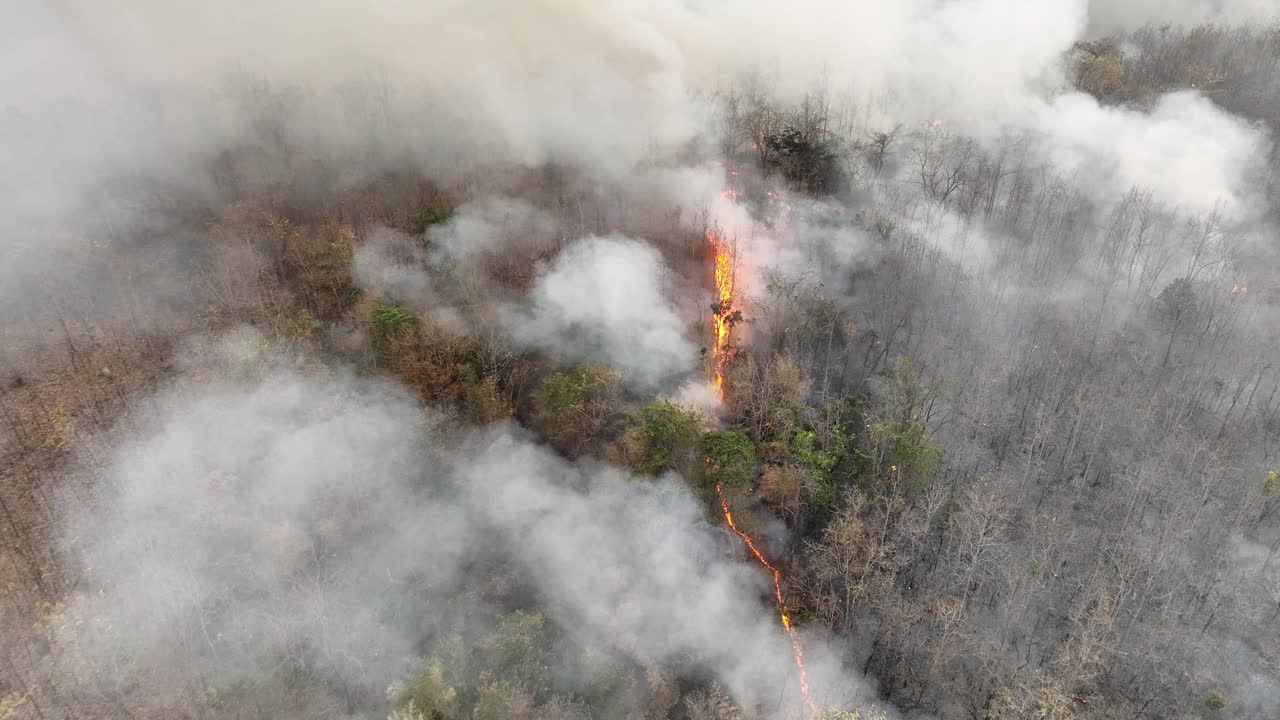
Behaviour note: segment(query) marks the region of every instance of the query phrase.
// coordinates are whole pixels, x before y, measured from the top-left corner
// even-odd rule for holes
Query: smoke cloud
[[[151,692],[173,691],[189,676],[215,686],[255,680],[294,660],[375,696],[406,672],[426,637],[459,628],[453,598],[463,591],[464,564],[492,556],[514,564],[578,647],[609,650],[642,664],[667,663],[708,670],[743,702],[775,704],[796,692],[789,645],[770,609],[756,600],[768,590],[766,577],[726,552],[727,544],[679,477],[637,478],[593,462],[570,464],[511,425],[480,432],[452,427],[394,385],[335,372],[304,374],[255,353],[252,334],[206,347],[198,369],[142,405],[135,414],[136,434],[110,448],[98,497],[72,513],[64,535],[69,553],[80,560],[90,591],[75,597],[68,612],[79,621],[72,630],[99,667],[113,667],[123,681],[144,682]],[[811,665],[825,699],[848,701],[858,689],[841,680],[838,662],[815,644]]]
[[[246,8],[217,8],[192,0],[111,6],[77,0],[54,10],[38,4],[15,10],[6,22],[3,85],[11,90],[0,128],[0,148],[12,186],[0,211],[14,220],[0,239],[6,295],[16,299],[54,271],[56,253],[156,216],[140,207],[152,187],[180,188],[189,203],[203,203],[224,194],[217,161],[226,148],[262,147],[252,161],[254,182],[237,181],[244,193],[303,175],[337,186],[390,170],[412,170],[448,183],[473,178],[489,169],[559,162],[601,177],[623,179],[640,165],[713,145],[717,91],[755,87],[785,103],[817,90],[846,105],[850,134],[937,118],[991,142],[1009,127],[1045,134],[1051,155],[1089,167],[1108,147],[1095,139],[1157,138],[1160,145],[1122,152],[1115,180],[1146,182],[1182,201],[1170,178],[1197,171],[1214,183],[1192,200],[1203,203],[1215,194],[1236,202],[1245,177],[1235,160],[1260,144],[1247,130],[1189,97],[1168,98],[1149,113],[1096,109],[1078,97],[1044,101],[1066,83],[1064,56],[1092,18],[1111,24],[1152,9],[1129,2],[987,0],[830,3],[808,0],[780,8],[773,2],[578,0],[533,3],[384,0],[361,5],[273,0]],[[1265,3],[1160,3],[1161,10],[1182,18],[1258,18]],[[1197,140],[1224,131],[1216,146]]]
[[[428,240],[433,256],[439,261],[461,261],[474,260],[479,256],[519,249],[537,248],[550,242],[557,236],[557,224],[547,213],[524,200],[497,196],[485,196],[479,199],[462,204],[448,221],[428,229]]]
[[[343,378],[314,379],[278,367],[244,380],[229,377],[206,384],[178,383],[154,398],[154,413],[140,413],[141,432],[114,445],[93,505],[75,508],[66,527],[66,545],[95,591],[72,602],[83,647],[97,663],[158,683],[149,689],[163,698],[189,676],[228,683],[265,677],[285,658],[304,656],[322,672],[360,673],[384,682],[412,654],[414,638],[439,617],[433,601],[451,588],[466,544],[466,518],[440,505],[415,479],[429,461],[417,438],[435,422],[399,388],[384,383]],[[249,335],[218,349],[221,363],[259,374],[264,361],[253,353],[255,338]]]
[[[1147,188],[1162,200],[1193,213],[1206,213],[1218,208],[1237,218],[1261,207],[1256,178],[1267,149],[1264,137],[1245,121],[1222,111],[1203,96],[1188,91],[1162,96],[1149,113],[1100,106],[1093,98],[1079,93],[1060,96],[1042,110],[1041,117],[1049,160],[1063,171],[1095,178],[1094,188],[1102,204],[1112,202],[1133,186]]]
[[[615,236],[603,238],[587,238],[565,248],[546,271],[538,276],[526,307],[514,311],[507,320],[511,337],[519,344],[552,352],[570,359],[593,361],[619,369],[645,386],[655,387],[663,380],[694,369],[697,361],[696,347],[688,340],[689,329],[669,300],[670,294],[663,285],[670,282],[658,251],[643,242]]]
[[[352,264],[356,285],[462,333],[500,332],[513,347],[621,370],[633,384],[708,409],[717,400],[705,384],[692,382],[707,303],[680,262],[681,240],[629,227],[601,209],[594,222],[550,188],[535,200],[502,194],[511,174],[569,167],[583,187],[619,189],[617,207],[660,200],[675,234],[714,224],[737,246],[741,296],[762,295],[769,269],[804,278],[849,304],[858,298],[857,273],[876,267],[889,235],[925,237],[912,261],[924,265],[935,249],[959,266],[991,271],[986,306],[1012,308],[1028,297],[1076,302],[1087,294],[1068,243],[1040,238],[1055,287],[1013,264],[996,274],[998,233],[1016,233],[1017,220],[963,218],[903,189],[923,185],[918,123],[973,137],[979,148],[997,153],[1009,137],[1025,138],[1031,151],[996,170],[1042,161],[1079,181],[1100,226],[1133,186],[1185,214],[1223,213],[1222,223],[1256,229],[1270,202],[1257,179],[1271,139],[1198,92],[1184,90],[1118,107],[1069,90],[1076,41],[1153,20],[1263,22],[1278,15],[1268,0],[905,0],[901,2],[802,0],[376,0],[360,4],[274,0],[229,6],[194,0],[73,1],[9,9],[0,40],[0,318],[17,318],[39,306],[53,280],[90,306],[120,289],[143,296],[157,315],[203,296],[173,279],[205,256],[207,210],[238,198],[289,190],[308,200],[393,172],[425,177],[467,200],[418,234],[363,226]],[[636,478],[600,464],[565,462],[510,424],[486,432],[458,430],[396,386],[338,372],[311,375],[261,359],[245,337],[135,410],[128,439],[100,438],[102,496],[70,513],[64,540],[89,589],[71,604],[87,651],[125,676],[170,689],[201,675],[229,682],[270,671],[286,656],[375,694],[406,672],[427,638],[446,631],[470,562],[481,556],[514,564],[581,647],[606,648],[636,661],[708,668],[744,704],[795,700],[789,648],[772,614],[755,600],[768,583],[753,568],[730,559],[699,504],[676,477]],[[907,127],[865,204],[902,224],[882,226],[776,193],[784,209],[760,210],[724,197],[723,128],[729,93],[779,107],[809,97],[833,103],[830,133],[848,149],[874,131]],[[1148,266],[1127,244],[1133,220],[1114,223],[1115,245],[1132,258],[1122,299],[1105,295],[1095,314],[1132,317],[1167,285],[1181,249]],[[859,696],[837,654],[809,637],[816,696],[835,702]],[[1014,347],[1021,331],[1008,317],[975,313],[992,344]],[[874,334],[906,326],[904,345],[927,343],[907,313],[864,319]],[[1053,232],[1088,234],[1052,200],[1041,203]],[[1274,705],[1273,686],[1250,674],[1251,704]]]
[[[353,278],[363,288],[400,303],[421,314],[427,314],[440,310],[443,302],[435,290],[431,278],[425,269],[428,265],[428,254],[420,240],[388,228],[374,228],[364,239],[353,255]]]
[[[1164,199],[1204,207],[1218,200],[1253,215],[1248,158],[1266,146],[1262,136],[1198,98],[1185,93],[1162,100],[1149,112],[1101,108],[1076,95],[1052,98],[1067,82],[1065,54],[1091,21],[1114,25],[1152,9],[1129,2],[1060,0],[1032,5],[1016,0],[914,0],[897,4],[794,2],[784,10],[769,2],[581,0],[530,3],[384,0],[359,6],[277,0],[229,10],[190,1],[139,2],[109,8],[85,1],[19,8],[6,20],[2,85],[11,89],[0,125],[0,149],[9,183],[0,211],[10,221],[0,237],[0,282],[8,306],[58,277],[103,290],[113,282],[58,261],[146,224],[152,244],[122,254],[149,256],[156,244],[197,253],[201,238],[173,231],[172,207],[154,208],[156,187],[195,210],[229,194],[227,172],[236,173],[235,192],[248,194],[306,177],[316,186],[343,186],[383,172],[411,170],[445,183],[470,181],[496,169],[557,163],[618,182],[650,162],[710,152],[716,141],[717,92],[755,88],[783,103],[819,91],[842,106],[849,136],[933,118],[993,144],[1009,129],[1041,136],[1046,156],[1098,175],[1109,192],[1129,182],[1149,184]],[[432,234],[447,254],[470,253],[512,241],[494,226],[469,227],[465,211],[457,223]],[[1256,19],[1267,7],[1241,2],[1161,4],[1161,11],[1183,18]],[[250,161],[226,166],[224,151],[254,149]],[[162,281],[135,281],[140,293],[167,293]],[[501,227],[538,226],[513,212]],[[695,192],[679,202],[706,208],[705,193]]]

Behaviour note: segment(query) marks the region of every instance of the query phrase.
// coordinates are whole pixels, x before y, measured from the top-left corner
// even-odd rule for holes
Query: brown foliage
[[[897,550],[893,542],[893,533],[901,507],[899,503],[873,506],[861,493],[853,493],[824,530],[820,541],[810,546],[808,560],[812,569],[808,598],[814,613],[826,623],[835,627],[848,626],[866,605],[880,605],[891,588],[898,566]]]
[[[726,383],[726,402],[743,420],[744,427],[748,428],[756,439],[771,437],[788,438],[795,424],[797,407],[804,401],[809,389],[809,380],[801,368],[783,355],[774,355],[762,364],[754,356],[747,354],[730,369]]]
[[[799,510],[801,499],[802,478],[801,474],[797,469],[782,465],[766,465],[763,469],[759,484],[759,491],[765,502],[789,515],[794,517]]]
[[[743,714],[717,685],[704,690],[696,691],[686,696],[684,701],[685,709],[690,720],[742,720]]]
[[[1118,54],[1108,52],[1096,55],[1085,55],[1077,59],[1075,66],[1076,84],[1078,88],[1101,100],[1112,100],[1120,98],[1126,87],[1126,72],[1123,60]]]

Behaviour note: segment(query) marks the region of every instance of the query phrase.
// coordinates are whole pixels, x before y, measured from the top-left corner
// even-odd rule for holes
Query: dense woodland
[[[5,308],[0,339],[0,519],[3,647],[0,718],[628,718],[769,718],[778,710],[744,703],[695,661],[650,665],[622,647],[589,647],[506,548],[479,542],[467,551],[447,609],[396,605],[401,615],[429,614],[407,660],[318,642],[291,644],[270,670],[228,681],[219,670],[235,648],[193,621],[177,639],[182,658],[150,667],[125,647],[113,658],[86,649],[96,556],[89,542],[66,541],[65,518],[101,502],[115,441],[169,418],[166,398],[229,381],[270,384],[279,372],[311,379],[340,396],[345,382],[395,380],[423,403],[438,441],[422,463],[450,477],[486,482],[441,447],[468,447],[487,428],[519,426],[567,467],[613,466],[647,482],[674,471],[718,528],[717,482],[744,530],[760,539],[783,572],[783,592],[805,637],[826,636],[850,677],[861,673],[879,707],[819,697],[824,718],[893,716],[978,719],[1273,718],[1280,706],[1280,367],[1280,255],[1274,234],[1280,149],[1261,159],[1256,187],[1264,205],[1243,222],[1224,211],[1182,208],[1139,186],[1100,199],[1087,174],[1054,167],[1025,135],[976,138],[948,122],[866,128],[827,94],[787,105],[748,84],[723,91],[719,142],[701,160],[728,168],[726,193],[765,228],[805,220],[787,253],[808,263],[770,266],[732,308],[703,302],[710,281],[706,213],[582,176],[570,165],[504,170],[465,184],[436,183],[409,170],[339,181],[330,158],[284,140],[288,92],[245,88],[245,111],[262,113],[254,142],[205,158],[214,189],[149,184],[127,197],[101,197],[102,237],[63,258],[75,276],[32,270],[26,303]],[[701,379],[711,370],[711,316],[728,316],[733,330],[723,408],[710,414],[660,383],[639,382],[568,332],[545,345],[514,340],[501,319],[504,303],[527,292],[573,238],[617,234],[648,239],[689,297],[686,333],[701,345]],[[1193,89],[1257,127],[1280,131],[1280,28],[1164,27],[1079,44],[1068,58],[1076,87],[1108,106],[1147,110],[1165,93]],[[329,576],[329,554],[366,541],[390,511],[372,499],[302,523],[306,549],[292,550],[269,529],[244,529],[233,509],[197,521],[215,536],[286,548],[296,583]],[[464,255],[448,252],[449,238],[487,195],[514,198],[546,222],[501,209],[502,242]],[[404,271],[397,282],[373,282],[355,268],[361,256]],[[245,593],[269,592],[280,580],[236,572]],[[122,204],[147,208],[148,223],[111,223]],[[745,547],[724,530],[721,554],[750,567]],[[854,257],[829,253],[848,236],[862,239]],[[403,277],[429,279],[431,294],[416,293]],[[343,582],[381,582],[357,573]]]

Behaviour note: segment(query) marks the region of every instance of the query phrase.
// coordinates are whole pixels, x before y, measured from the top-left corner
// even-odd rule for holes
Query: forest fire
[[[775,597],[781,622],[788,635],[793,648],[795,663],[798,671],[800,690],[806,707],[811,713],[816,714],[816,708],[809,696],[809,689],[804,662],[803,648],[792,625],[790,612],[785,602],[781,588],[781,571],[773,565],[768,560],[756,546],[752,538],[738,527],[733,517],[723,492],[722,485],[717,482],[715,489],[722,513],[729,528],[743,540],[748,550],[758,563],[770,572],[775,591]]]
[[[713,366],[713,381],[719,398],[724,399],[724,372],[728,361],[730,332],[734,317],[732,307],[734,296],[734,276],[735,266],[733,248],[713,230],[707,230],[706,235],[713,257],[713,262],[716,302],[713,306],[713,326],[714,342],[712,350]]]
[[[713,230],[707,230],[706,235],[713,257],[714,280],[717,300],[713,307],[713,381],[718,395],[724,399],[724,373],[730,354],[730,334],[732,327],[741,317],[740,312],[733,310],[735,270],[735,249]],[[812,715],[816,709],[810,698],[802,646],[792,625],[790,611],[785,602],[781,587],[781,571],[769,562],[750,536],[738,527],[731,512],[721,484],[717,482],[715,489],[723,516],[730,529],[742,539],[750,553],[758,563],[770,573],[775,592],[775,598],[781,622],[792,644],[801,693],[806,707]]]

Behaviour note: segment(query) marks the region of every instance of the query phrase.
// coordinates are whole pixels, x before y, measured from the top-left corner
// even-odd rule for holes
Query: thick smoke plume
[[[589,361],[620,369],[641,383],[654,388],[664,379],[693,370],[698,352],[688,338],[690,329],[669,301],[670,294],[664,287],[664,267],[659,253],[646,243],[621,237],[586,238],[565,248],[536,280],[528,307],[516,310],[508,320],[509,333],[517,344],[552,351],[571,360]]]
[[[1225,113],[1200,94],[1183,92],[1162,96],[1149,113],[1103,108],[1091,97],[1077,93],[1060,97],[1041,111],[1049,160],[1063,171],[1097,178],[1101,183],[1095,185],[1100,203],[1107,203],[1133,187],[1145,187],[1163,201],[1195,213],[1208,213],[1217,208],[1237,219],[1262,208],[1256,177],[1266,150],[1265,138],[1245,121]]]
[[[992,144],[1011,129],[1041,138],[1044,156],[1079,167],[1107,188],[1148,182],[1166,199],[1247,211],[1252,197],[1247,157],[1264,147],[1260,135],[1195,97],[1170,97],[1149,113],[1099,109],[1078,96],[1052,97],[1066,86],[1065,56],[1091,19],[1130,23],[1138,6],[1116,0],[1062,0],[1033,4],[1012,0],[829,3],[807,0],[782,9],[768,2],[585,0],[528,3],[384,0],[359,6],[274,0],[232,10],[187,0],[106,6],[89,2],[27,5],[6,18],[3,84],[11,90],[0,126],[0,150],[12,185],[0,208],[11,219],[0,237],[6,307],[21,307],[54,277],[108,295],[117,283],[65,261],[92,248],[111,247],[114,261],[145,265],[155,250],[132,248],[120,239],[140,229],[176,254],[175,267],[199,246],[199,237],[176,230],[183,217],[230,195],[243,196],[306,176],[315,192],[391,171],[414,171],[447,183],[467,181],[499,168],[560,163],[597,178],[626,179],[641,165],[685,157],[690,147],[708,151],[717,144],[717,93],[763,94],[784,104],[818,91],[845,107],[837,132],[859,139],[866,131],[935,120]],[[1179,6],[1179,18],[1254,19],[1261,7],[1243,2]],[[131,288],[158,295],[170,291],[162,279],[136,273]],[[464,253],[474,252],[472,232],[459,225],[460,244],[440,243]],[[228,149],[250,150],[248,162],[228,162]],[[181,201],[155,206],[158,186]]]
[[[393,385],[337,374],[305,374],[255,354],[256,338],[248,335],[203,349],[201,365],[212,381],[182,380],[140,406],[136,433],[111,448],[97,498],[70,518],[65,537],[93,591],[77,596],[68,611],[94,667],[108,669],[159,694],[194,678],[217,687],[252,682],[293,661],[374,696],[410,670],[422,639],[460,630],[467,616],[459,612],[465,565],[490,556],[510,561],[530,586],[528,600],[544,601],[572,641],[566,652],[613,652],[644,666],[671,664],[708,671],[740,700],[782,716],[796,700],[789,648],[770,609],[758,602],[767,580],[726,552],[725,540],[678,477],[637,478],[603,464],[566,462],[516,428],[504,426],[481,432],[455,428]],[[810,661],[826,701],[853,702],[858,689],[840,678],[839,664],[816,645]]]

